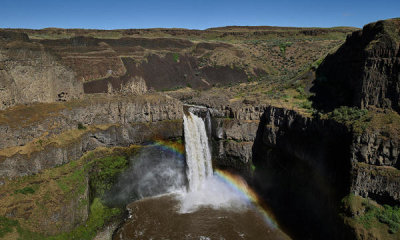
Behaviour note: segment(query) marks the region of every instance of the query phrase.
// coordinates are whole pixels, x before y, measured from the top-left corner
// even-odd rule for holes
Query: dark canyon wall
[[[366,25],[363,30],[357,31],[351,34],[343,45],[333,54],[327,56],[317,71],[317,78],[312,90],[316,93],[315,100],[315,106],[322,109],[329,110],[342,105],[355,106],[363,108],[370,106],[389,108],[393,108],[399,112],[400,110],[400,76],[399,72],[400,66],[400,19],[391,19],[384,21],[380,21]]]

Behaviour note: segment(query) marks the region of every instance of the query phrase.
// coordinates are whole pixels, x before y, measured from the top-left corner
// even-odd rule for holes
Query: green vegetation
[[[86,188],[87,183],[86,182],[86,174],[84,170],[85,169],[79,168],[74,171],[57,179],[56,182],[59,187],[65,194],[68,198],[73,198],[82,194],[83,194]]]
[[[393,207],[385,204],[383,208],[379,208],[365,201],[363,203],[365,207],[365,211],[362,215],[357,217],[357,221],[363,225],[367,229],[372,228],[377,221],[386,224],[389,228],[389,233],[393,234],[397,233],[400,229],[400,208],[397,206]]]
[[[93,161],[89,162],[87,166],[90,170],[89,179],[91,189],[94,193],[95,196],[99,196],[103,195],[105,191],[109,190],[116,180],[116,177],[125,170],[128,166],[128,161],[127,157],[121,156],[109,156],[102,158],[94,159]]]
[[[173,58],[174,62],[179,62],[179,54],[177,53],[173,53]]]
[[[301,108],[308,110],[312,110],[312,102],[307,100],[305,101],[300,102],[298,106]]]
[[[18,221],[15,220],[11,220],[2,216],[0,216],[0,238],[4,237],[5,235],[6,234],[12,232],[14,227],[16,227],[18,225]]]
[[[362,110],[355,107],[353,107],[341,106],[330,113],[330,118],[335,120],[339,122],[343,122],[345,123],[349,122],[351,123],[359,120],[366,116],[368,112],[368,110],[364,109]]]
[[[253,164],[251,164],[251,171],[254,172],[255,172],[256,168],[257,167]]]
[[[18,189],[14,191],[15,194],[19,194],[18,193],[26,195],[27,194],[31,194],[35,193],[35,190],[31,187],[26,187],[22,189]]]
[[[68,240],[73,239],[86,240],[90,240],[94,238],[98,230],[108,221],[113,217],[118,215],[122,212],[116,208],[108,208],[102,204],[99,198],[95,198],[92,203],[90,207],[90,214],[88,219],[85,224],[79,226],[72,231],[68,233],[63,233],[59,235],[46,238],[46,239],[51,240]]]
[[[317,69],[323,61],[325,57],[325,56],[321,58],[314,62],[311,66],[312,68]]]
[[[2,199],[2,206],[0,209],[4,217],[6,212],[15,211],[16,215],[11,220],[7,218],[0,218],[0,236],[5,235],[12,234],[19,237],[19,239],[91,239],[96,232],[103,224],[114,216],[119,214],[121,210],[108,208],[102,204],[100,200],[104,191],[110,188],[112,184],[116,179],[118,174],[122,172],[128,165],[128,157],[136,152],[138,146],[134,145],[128,148],[117,147],[108,149],[106,148],[100,148],[91,152],[87,153],[79,159],[54,168],[45,170],[38,174],[30,176],[21,177],[15,180],[9,180],[0,189],[0,195],[4,196]],[[48,232],[58,232],[59,225],[62,224],[62,219],[55,221],[51,224],[46,223],[44,219],[47,219],[55,214],[59,214],[60,206],[68,206],[71,204],[75,205],[77,209],[71,209],[77,222],[73,223],[80,226],[70,232],[50,237],[45,237],[37,232],[43,232],[42,224],[45,224]],[[88,209],[90,205],[89,219],[82,223],[77,219],[83,219],[85,212],[83,209]],[[90,196],[87,195],[88,187],[90,190]]]
[[[392,110],[388,109],[383,110],[374,108],[365,109],[361,109],[353,107],[342,106],[323,116],[334,120],[344,124],[356,134],[360,134],[364,132],[371,132],[380,133],[379,136],[381,138],[385,138],[400,139],[400,115],[396,112]]]
[[[285,55],[286,51],[286,48],[291,46],[293,43],[291,42],[284,42],[286,43],[281,43],[279,46],[279,48],[282,54]]]
[[[309,96],[309,94],[306,94],[304,88],[304,86],[298,86],[296,89],[296,90],[298,93],[298,95],[294,96],[294,98],[299,99],[307,99]]]
[[[19,235],[19,240],[65,240],[77,239],[82,240],[90,240],[94,238],[98,230],[108,221],[121,213],[121,210],[116,208],[108,208],[102,204],[99,198],[95,198],[92,203],[90,207],[90,213],[88,219],[85,224],[80,225],[70,232],[66,233],[62,233],[58,235],[46,237],[41,234],[35,233],[25,229],[21,227],[17,220],[11,220],[4,217],[0,217],[0,237],[4,237],[5,234],[13,232],[15,227]]]
[[[400,235],[400,206],[392,206],[386,205],[382,206],[374,202],[364,198],[351,194],[342,199],[342,206],[345,214],[344,216],[345,220],[355,227],[357,229],[363,228],[368,232],[375,236],[381,236],[377,239],[397,239]]]
[[[85,130],[86,129],[86,125],[85,127],[82,123],[78,123],[78,129],[81,130]]]
[[[384,205],[384,209],[381,211],[380,212],[378,216],[379,221],[388,225],[390,233],[397,233],[400,229],[400,209],[398,206],[392,207],[388,205]]]
[[[342,123],[351,128],[354,133],[359,134],[360,134],[365,131],[368,126],[368,124],[371,120],[371,118],[366,109],[361,109],[354,107],[341,106],[330,113],[328,115],[329,118],[341,123]]]

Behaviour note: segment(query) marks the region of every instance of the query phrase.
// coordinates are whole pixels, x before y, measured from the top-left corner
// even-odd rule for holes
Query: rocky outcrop
[[[253,143],[255,139],[259,123],[259,120],[242,120],[231,118],[226,118],[216,117],[215,110],[213,110],[214,116],[211,121],[212,129],[211,135],[213,144],[213,153],[216,159],[218,166],[233,168],[245,174],[249,173],[252,162],[252,151]]]
[[[70,69],[64,66],[58,61],[56,57],[36,44],[29,42],[13,41],[11,42],[0,42],[0,110],[19,104],[38,102],[48,102],[65,101],[81,97],[83,93],[83,84],[75,79],[75,73]]]
[[[182,120],[165,120],[156,122],[144,123],[136,123],[107,126],[98,126],[100,127],[91,126],[89,131],[81,130],[84,132],[79,134],[80,130],[74,130],[62,133],[61,136],[53,136],[49,143],[39,140],[30,144],[30,146],[19,148],[22,150],[7,153],[16,148],[2,149],[0,152],[0,179],[5,177],[12,178],[22,176],[35,174],[44,169],[52,168],[80,158],[85,152],[93,150],[99,147],[128,146],[134,144],[140,144],[146,142],[150,142],[156,139],[161,139],[180,138],[182,135]],[[71,139],[64,139],[69,137]],[[70,137],[76,135],[76,137]]]
[[[344,44],[334,54],[327,56],[317,71],[317,78],[312,89],[316,94],[314,103],[315,107],[329,110],[342,105],[355,106],[363,108],[370,106],[389,108],[391,107],[397,111],[400,112],[400,33],[400,19],[392,19],[384,21],[380,21],[366,25],[362,31],[355,32],[349,36]]]
[[[0,150],[0,177],[13,177],[34,174],[44,169],[57,166],[79,158],[85,152],[100,146],[126,146],[141,143],[159,138],[165,139],[182,137],[182,104],[176,100],[158,95],[147,95],[140,97],[97,96],[93,98],[71,102],[66,105],[62,104],[54,104],[47,106],[47,110],[51,110],[49,114],[44,113],[36,120],[37,109],[23,109],[22,119],[27,119],[31,118],[32,122],[17,122],[13,119],[2,119],[1,126],[4,134],[1,143],[4,148]],[[15,117],[22,112],[16,110],[8,110],[3,113]],[[34,105],[33,108],[43,105]]]
[[[84,89],[85,93],[92,93],[107,92],[107,86],[111,85],[115,89],[119,89],[133,79],[144,79],[146,86],[150,89],[154,89],[159,91],[187,87],[191,87],[195,89],[208,89],[216,85],[226,85],[234,83],[238,83],[247,81],[247,75],[245,71],[241,69],[233,69],[227,66],[213,67],[200,67],[199,61],[196,57],[186,54],[182,55],[175,53],[169,53],[164,56],[160,56],[156,54],[151,54],[144,59],[146,60],[139,63],[132,58],[123,57],[122,61],[126,69],[125,75],[119,76],[111,76],[100,79],[87,82],[84,83]]]
[[[2,133],[0,144],[3,148],[15,146],[22,146],[36,138],[43,136],[49,137],[53,134],[58,134],[64,131],[77,128],[80,123],[84,126],[90,125],[113,124],[126,124],[144,122],[155,122],[165,120],[182,120],[182,104],[178,101],[168,97],[164,97],[157,94],[150,94],[141,96],[117,96],[99,95],[65,103],[41,104],[37,104],[25,106],[21,106],[5,111],[0,111],[0,129]]]
[[[397,168],[389,167],[376,166],[363,163],[354,163],[352,171],[351,192],[356,195],[375,200],[376,201],[381,204],[398,205],[400,202],[400,172]]]
[[[352,146],[352,162],[361,162],[373,165],[380,166],[390,166],[394,167],[399,168],[400,160],[399,156],[400,150],[400,145],[397,138],[393,138],[383,135],[378,132],[367,132],[367,131],[358,136],[355,136]]]

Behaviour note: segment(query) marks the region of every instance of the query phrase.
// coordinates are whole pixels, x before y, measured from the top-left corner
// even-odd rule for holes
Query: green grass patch
[[[400,208],[397,206],[391,207],[393,206],[385,205],[382,209],[367,203],[363,203],[365,206],[365,213],[357,217],[357,221],[363,225],[367,230],[373,227],[377,227],[376,223],[378,222],[386,224],[389,228],[389,233],[396,234],[400,229]]]
[[[31,187],[26,187],[22,189],[18,189],[14,191],[14,194],[25,194],[23,195],[31,194],[35,193],[35,190]]]
[[[127,157],[121,156],[109,156],[107,157],[99,158],[92,161],[88,163],[87,167],[90,169],[89,176],[90,187],[92,191],[95,196],[99,196],[103,195],[105,191],[109,190],[115,182],[118,174],[122,173],[128,166],[129,161],[128,161]]]
[[[0,237],[4,237],[6,233],[11,233],[15,227],[19,235],[18,240],[74,240],[72,239],[81,240],[89,240],[93,239],[96,235],[97,231],[103,227],[105,223],[111,220],[112,218],[121,214],[121,210],[116,208],[109,208],[102,204],[99,198],[95,198],[92,203],[90,207],[90,213],[88,219],[85,224],[83,224],[77,227],[70,232],[66,233],[62,233],[54,236],[50,236],[46,237],[41,234],[29,231],[21,227],[17,220],[11,220],[4,217],[0,217]]]
[[[71,194],[70,197],[74,197],[77,195],[83,194],[85,190],[86,186],[86,174],[84,170],[85,169],[80,168],[60,178],[56,181],[61,190],[67,195]]]
[[[388,205],[384,205],[384,209],[379,212],[378,216],[378,220],[383,223],[387,224],[389,227],[389,232],[392,233],[397,233],[400,229],[400,208],[397,206],[393,207]]]
[[[387,230],[389,234],[397,234],[400,229],[400,206],[394,206],[384,205],[383,207],[367,199],[351,194],[342,199],[342,204],[344,212],[349,216],[353,216],[352,218],[359,224],[363,226],[366,230],[373,231],[372,229],[382,229],[382,225],[386,225],[388,230]]]
[[[0,238],[4,237],[7,233],[10,233],[14,230],[12,229],[18,225],[18,221],[14,220],[11,220],[2,216],[0,216]]]

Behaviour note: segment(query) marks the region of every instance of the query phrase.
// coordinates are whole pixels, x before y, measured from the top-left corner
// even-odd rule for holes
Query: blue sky
[[[36,29],[48,27],[77,28],[113,29],[132,28],[177,27],[195,29],[204,29],[209,27],[233,25],[255,25],[313,27],[351,26],[361,27],[367,23],[387,18],[400,17],[400,0],[348,0],[314,1],[308,0],[298,1],[280,0],[276,1],[260,0],[177,0],[144,0],[140,1],[128,0],[80,0],[0,0],[0,28],[32,28]]]

